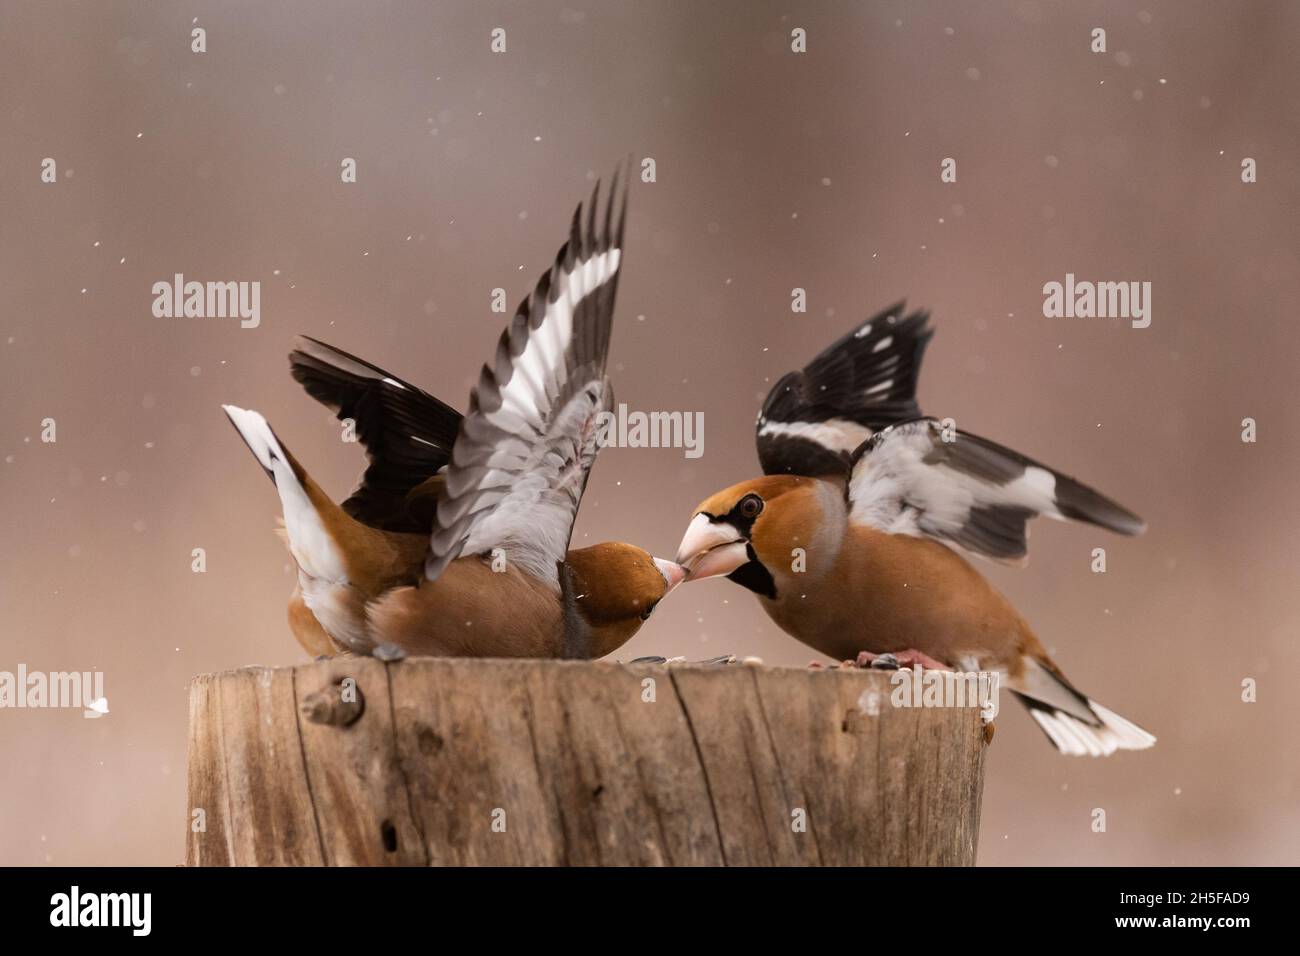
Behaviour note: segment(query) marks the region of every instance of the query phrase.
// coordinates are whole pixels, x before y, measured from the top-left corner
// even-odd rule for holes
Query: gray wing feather
[[[565,558],[579,501],[598,450],[597,429],[600,415],[612,408],[613,394],[605,373],[626,214],[626,188],[620,195],[616,177],[599,232],[597,228],[598,183],[583,220],[583,206],[575,212],[569,238],[500,338],[493,362],[483,368],[452,451],[426,565],[426,578],[435,579],[446,565],[463,554],[503,550],[508,561],[558,588],[557,563]],[[611,207],[621,206],[616,225]]]
[[[1139,534],[1146,526],[1138,516],[1070,477],[986,439],[954,429],[947,431],[935,419],[919,419],[883,429],[856,450],[847,491],[851,521],[892,533],[927,536],[949,541],[994,560],[1018,561],[1027,555],[1027,522],[1038,515],[1088,522],[1125,535]]]

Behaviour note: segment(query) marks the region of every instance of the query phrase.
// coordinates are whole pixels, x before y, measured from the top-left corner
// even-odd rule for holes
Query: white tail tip
[[[273,458],[285,458],[267,420],[259,413],[223,403],[223,409],[263,468],[270,472],[273,467]]]
[[[1090,699],[1087,704],[1102,722],[1102,727],[1094,727],[1071,715],[1058,710],[1031,709],[1031,715],[1061,752],[1071,755],[1109,756],[1118,750],[1138,750],[1150,748],[1156,741],[1155,736]]]

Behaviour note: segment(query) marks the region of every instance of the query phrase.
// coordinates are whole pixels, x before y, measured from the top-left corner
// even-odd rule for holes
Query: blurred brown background
[[[502,285],[516,304],[563,240],[572,206],[624,155],[655,157],[659,182],[635,187],[613,354],[617,395],[633,408],[704,411],[705,456],[688,462],[680,450],[607,450],[594,470],[575,540],[628,539],[670,556],[695,502],[756,470],[753,417],[770,383],[872,311],[901,298],[932,309],[938,330],[922,378],[922,407],[1079,476],[1143,514],[1151,530],[1136,541],[1040,521],[1028,569],[981,566],[1012,597],[1078,685],[1160,736],[1156,750],[1097,761],[1060,757],[1009,697],[989,756],[981,863],[1296,864],[1300,827],[1296,700],[1297,350],[1300,5],[1291,2],[989,3],[425,3],[0,2],[0,670],[103,669],[112,715],[90,722],[74,711],[0,711],[0,863],[175,863],[183,857],[187,680],[198,672],[303,659],[284,624],[289,558],[271,531],[279,502],[217,407],[227,401],[259,409],[330,492],[345,495],[363,464],[331,418],[289,379],[284,354],[302,331],[366,356],[459,406],[504,323],[488,299]],[[777,631],[744,590],[710,581],[670,599],[622,655],[745,653],[800,666],[813,654]],[[1153,325],[1042,317],[1042,285],[1069,272],[1083,279],[1152,281]],[[192,279],[262,281],[262,326],[242,331],[234,319],[154,319],[150,286],[179,272]],[[190,53],[192,19],[207,30],[208,53]],[[339,183],[340,160],[357,158],[359,183]],[[790,313],[794,286],[808,289],[809,313]],[[1095,546],[1108,549],[1108,574],[1088,570]],[[1259,681],[1259,703],[1240,702],[1242,678]],[[808,53],[789,52],[792,28],[808,30]],[[1095,26],[1108,29],[1108,53],[1088,51]],[[1245,416],[1259,421],[1258,444],[1239,441]],[[45,156],[58,160],[58,184],[39,182]],[[58,444],[40,443],[42,418],[56,418]],[[489,52],[489,31],[507,29],[508,52]],[[958,160],[958,182],[939,182],[942,158]],[[1259,183],[1239,181],[1245,156],[1258,160]],[[1107,809],[1108,833],[1090,832],[1092,808]],[[194,547],[207,549],[208,573],[190,572]]]

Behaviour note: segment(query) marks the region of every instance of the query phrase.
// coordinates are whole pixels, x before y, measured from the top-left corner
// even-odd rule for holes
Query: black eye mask
[[[747,539],[751,538],[753,526],[756,520],[762,513],[762,498],[758,499],[760,503],[759,511],[752,515],[745,515],[742,511],[741,504],[750,498],[758,498],[754,495],[747,494],[725,515],[719,516],[706,512],[700,512],[713,523],[729,523]]]

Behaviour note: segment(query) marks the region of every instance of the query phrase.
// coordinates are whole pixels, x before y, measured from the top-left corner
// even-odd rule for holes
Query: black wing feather
[[[872,432],[921,415],[915,396],[922,358],[933,332],[927,325],[930,313],[920,310],[903,317],[905,303],[900,302],[875,315],[825,349],[803,369],[785,374],[769,393],[756,423],[759,459],[765,474],[790,473],[815,477],[828,476],[847,477],[852,451]]]
[[[432,512],[413,513],[407,506],[407,493],[434,476],[448,463],[461,421],[460,413],[431,395],[369,362],[315,339],[301,335],[290,355],[291,373],[312,397],[333,410],[339,419],[354,421],[357,438],[365,448],[370,462],[355,492],[341,505],[347,513],[366,525],[388,531],[426,533],[432,530]]]

